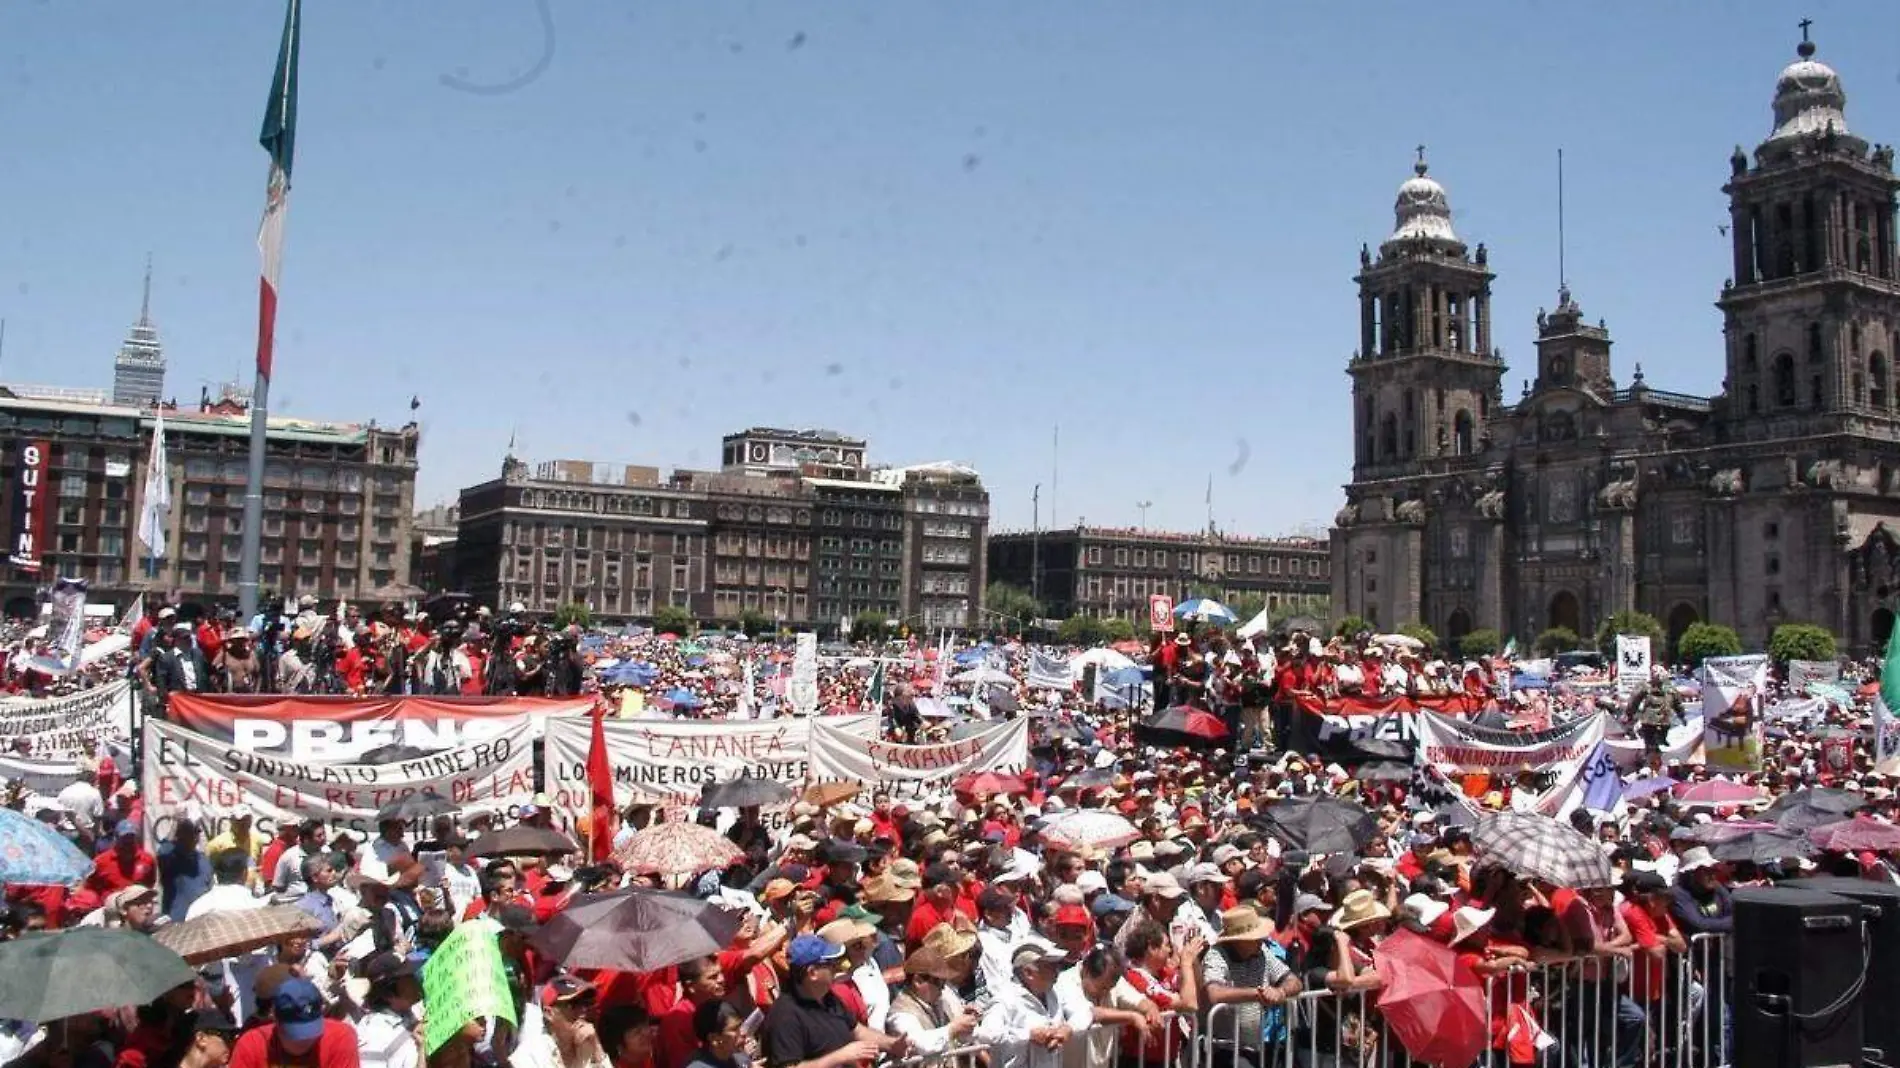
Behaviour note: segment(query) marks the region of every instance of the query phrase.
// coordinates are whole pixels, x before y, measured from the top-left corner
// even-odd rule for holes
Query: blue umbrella
[[[1196,620],[1224,625],[1230,625],[1238,622],[1238,618],[1232,610],[1219,602],[1209,598],[1192,598],[1175,607],[1174,614],[1179,618]]]
[[[690,691],[683,688],[676,688],[669,691],[664,695],[664,699],[672,705],[689,708],[699,708],[702,704],[702,700]]]
[[[44,823],[13,810],[0,808],[0,884],[73,885],[82,881],[91,871],[93,862],[70,842]]]

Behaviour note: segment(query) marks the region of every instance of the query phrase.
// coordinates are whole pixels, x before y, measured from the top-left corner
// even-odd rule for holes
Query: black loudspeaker
[[[1884,1010],[1877,999],[1900,987],[1900,886],[1863,879],[1843,877],[1814,877],[1791,883],[1798,888],[1816,890],[1853,900],[1861,906],[1869,961],[1866,985],[1870,992],[1869,1009],[1864,1015],[1864,1045],[1881,1051],[1875,1058],[1892,1065],[1900,1055],[1900,1012]]]
[[[1734,891],[1733,974],[1731,981],[1735,1068],[1828,1068],[1863,1064],[1863,1006],[1866,983],[1860,902],[1815,890],[1778,886]]]

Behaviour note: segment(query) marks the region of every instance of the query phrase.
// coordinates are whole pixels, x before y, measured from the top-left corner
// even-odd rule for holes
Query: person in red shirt
[[[1630,983],[1630,996],[1647,1008],[1655,1005],[1664,998],[1668,973],[1667,963],[1670,952],[1681,956],[1687,952],[1687,944],[1670,914],[1671,895],[1669,885],[1659,874],[1652,872],[1634,872],[1628,878],[1624,886],[1626,898],[1620,907],[1621,914],[1636,946]]]
[[[198,647],[207,665],[215,663],[224,643],[223,630],[212,617],[204,617],[199,620],[194,632]]]
[[[272,1022],[243,1033],[233,1049],[229,1068],[360,1068],[357,1035],[347,1022],[326,1018],[323,999],[314,984],[300,976],[285,980],[272,999]]]
[[[95,857],[93,871],[87,876],[84,886],[103,898],[118,890],[135,884],[156,887],[157,865],[154,856],[140,845],[138,826],[129,820],[123,820],[117,825],[113,847]]]
[[[970,926],[967,916],[963,916],[957,907],[960,879],[957,873],[946,865],[938,863],[927,866],[922,873],[923,888],[916,900],[906,931],[907,943],[912,946],[922,946],[928,933],[938,925],[948,923],[966,928]]]
[[[702,1004],[724,999],[726,992],[725,976],[716,958],[711,956],[684,961],[677,967],[682,997],[660,1016],[655,1068],[685,1068],[699,1048],[699,1039],[693,1025],[694,1014]]]

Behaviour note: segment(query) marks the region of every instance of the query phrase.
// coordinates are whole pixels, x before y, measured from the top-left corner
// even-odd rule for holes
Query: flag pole
[[[239,593],[240,618],[247,623],[258,614],[264,479],[266,466],[268,408],[284,224],[291,175],[294,144],[298,59],[300,47],[300,0],[287,0],[285,22],[259,141],[271,156],[266,207],[258,239],[261,260],[256,380],[252,396],[247,481],[243,499]]]

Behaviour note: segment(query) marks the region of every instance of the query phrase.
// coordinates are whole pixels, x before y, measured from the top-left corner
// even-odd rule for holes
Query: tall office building
[[[112,403],[117,406],[145,409],[156,407],[163,395],[166,362],[157,331],[150,314],[151,292],[151,264],[148,256],[144,281],[141,314],[123,342],[114,363]]]

